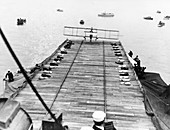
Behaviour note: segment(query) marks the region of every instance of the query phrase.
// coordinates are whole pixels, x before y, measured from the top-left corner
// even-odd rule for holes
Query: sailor
[[[9,82],[15,81],[14,80],[13,75],[11,71],[9,69],[5,77],[6,79],[7,77]]]
[[[139,73],[139,68],[136,63],[135,65],[134,63],[134,69],[137,74]]]
[[[91,34],[89,35],[90,39],[90,43],[92,41],[93,35],[94,34]]]
[[[106,115],[103,111],[95,111],[92,115],[94,124],[93,127],[94,130],[104,130],[104,123]]]
[[[90,32],[90,36],[89,34],[90,40],[91,43],[93,36],[93,28],[91,26]]]
[[[93,35],[91,33],[89,37],[90,37],[90,43],[92,41]]]
[[[41,68],[42,67],[38,64],[36,64],[35,67],[34,67],[30,69],[30,73],[32,73],[36,71],[36,70],[40,70]]]
[[[93,33],[93,27],[91,27],[90,32]]]
[[[130,50],[128,54],[131,58],[133,56],[133,52]]]
[[[142,67],[140,65],[140,61],[138,57],[138,55],[133,59],[137,62],[137,66],[140,67]]]

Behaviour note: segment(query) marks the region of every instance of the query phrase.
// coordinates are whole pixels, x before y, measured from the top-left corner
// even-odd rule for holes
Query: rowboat
[[[57,9],[58,12],[63,12],[63,10],[61,9]]]
[[[24,25],[26,23],[26,19],[22,19],[20,18],[18,19],[17,20],[17,25]]]
[[[79,39],[67,39],[59,46],[56,49],[50,56],[40,63],[37,63],[31,70],[33,71],[26,71],[21,68],[24,78],[19,73],[17,78],[14,78],[14,82],[10,82],[6,81],[6,88],[3,97],[14,100],[20,103],[22,108],[26,111],[32,120],[34,130],[52,130],[56,129],[61,130],[65,130],[69,127],[70,130],[79,130],[84,126],[93,126],[92,113],[97,110],[104,111],[106,114],[106,124],[111,124],[107,128],[111,130],[113,125],[118,130],[126,130],[124,129],[132,130],[136,129],[141,130],[156,130],[156,128],[151,120],[154,117],[147,114],[145,107],[143,86],[141,85],[130,58],[126,52],[122,44],[119,40],[119,30],[111,30],[92,28],[85,28],[65,26],[64,29],[64,36],[69,37],[78,37]]]
[[[169,17],[168,15],[164,17],[164,20],[169,20],[170,19],[170,15]]]
[[[100,14],[97,15],[100,17],[114,17],[114,14],[112,13],[108,13],[104,12]]]
[[[165,23],[161,21],[158,23],[158,27],[166,26],[165,25]]]
[[[161,13],[162,12],[158,10],[157,13]]]
[[[146,16],[148,17],[144,17],[144,19],[148,20],[152,20],[154,19],[150,16]]]

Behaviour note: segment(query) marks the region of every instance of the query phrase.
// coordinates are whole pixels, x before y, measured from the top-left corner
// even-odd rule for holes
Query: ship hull
[[[139,79],[142,85],[144,90],[145,100],[145,105],[148,115],[150,115],[151,116],[154,123],[157,128],[157,129],[162,130],[169,130],[170,128],[170,117],[169,108],[170,110],[169,103],[169,93],[167,90],[168,87],[166,83],[164,82],[160,76],[160,74],[151,72],[145,72],[145,74]],[[166,96],[168,97],[165,97]]]

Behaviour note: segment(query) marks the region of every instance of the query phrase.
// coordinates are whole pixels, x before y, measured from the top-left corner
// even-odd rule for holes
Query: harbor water
[[[168,84],[170,84],[170,67],[169,69],[170,61],[169,55],[170,45],[170,20],[166,20],[162,19],[167,15],[170,15],[170,8],[169,10],[170,0],[47,0],[28,0],[6,0],[4,1],[0,0],[0,25],[8,40],[22,64],[24,68],[31,67],[45,59],[48,56],[67,38],[63,34],[64,26],[89,27],[104,29],[115,29],[120,31],[120,34],[119,38],[123,45],[126,51],[133,50],[134,56],[138,55],[141,61],[142,66],[146,66],[146,71],[156,72],[160,74],[164,81]],[[3,91],[4,87],[3,79],[8,69],[15,73],[18,68],[16,64],[5,45],[2,39],[0,37],[0,95]],[[114,13],[115,17],[98,17],[98,14],[103,12],[109,12]],[[25,18],[27,23],[22,26],[17,26],[17,18]],[[161,21],[165,22],[165,26],[161,27],[157,26],[160,20]],[[142,18],[147,16],[151,16],[154,20],[145,20]],[[84,20],[84,25],[80,25],[80,20]],[[57,9],[62,9],[64,12],[58,12]],[[156,13],[159,9],[162,13]]]

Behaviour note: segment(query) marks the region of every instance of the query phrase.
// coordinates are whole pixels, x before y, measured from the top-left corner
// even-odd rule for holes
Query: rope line
[[[104,40],[103,43],[103,87],[104,101],[104,112],[106,113],[107,109],[106,106],[107,108],[106,99],[107,101],[106,96],[106,70],[105,57],[105,51]],[[107,113],[106,116],[107,118]]]
[[[56,94],[50,107],[50,111],[55,101],[58,96],[58,94],[59,94],[62,87],[71,69],[78,54],[81,47],[83,43],[83,41],[82,41],[79,47],[73,60],[64,78],[59,88],[59,89]],[[47,112],[47,114],[48,114],[48,113]]]

